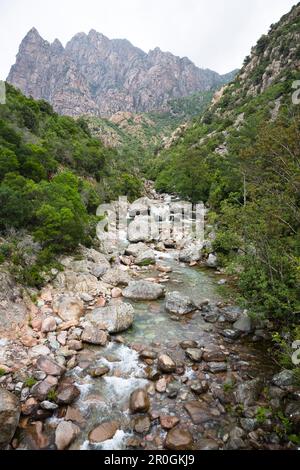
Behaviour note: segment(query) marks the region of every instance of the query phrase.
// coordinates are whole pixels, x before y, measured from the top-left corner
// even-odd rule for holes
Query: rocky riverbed
[[[79,256],[61,259],[65,271],[53,273],[53,279],[39,294],[35,303],[20,294],[1,299],[6,321],[0,340],[0,447],[8,449],[168,449],[172,450],[247,449],[267,449],[296,448],[289,436],[300,431],[300,389],[294,385],[290,371],[279,372],[268,351],[272,325],[251,320],[245,311],[225,300],[218,289],[227,282],[211,249],[212,231],[208,232],[205,246],[194,238],[163,240],[160,232],[154,240],[143,227],[143,211],[148,200],[144,198],[130,206],[128,213],[132,220],[127,240],[121,250],[104,235],[102,246],[98,250],[82,248]],[[9,312],[23,312],[12,326]],[[170,203],[170,197],[157,202]]]

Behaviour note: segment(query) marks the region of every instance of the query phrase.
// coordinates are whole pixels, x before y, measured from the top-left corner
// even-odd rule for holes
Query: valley
[[[0,450],[144,450],[148,451],[251,450],[298,450],[300,443],[300,376],[297,346],[300,340],[300,102],[300,6],[299,2],[265,33],[252,48],[241,69],[222,75],[157,48],[146,53],[124,39],[111,39],[93,29],[87,34],[78,32],[64,47],[59,40],[48,42],[33,27],[24,38],[6,82],[6,103],[0,105]]]

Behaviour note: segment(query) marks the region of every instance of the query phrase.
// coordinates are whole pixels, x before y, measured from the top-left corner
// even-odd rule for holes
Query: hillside
[[[161,191],[175,192],[194,201],[204,200],[216,214],[210,213],[211,221],[218,224],[218,234],[213,247],[218,251],[220,262],[233,274],[238,274],[240,294],[248,307],[254,312],[280,318],[284,320],[295,317],[300,308],[299,284],[300,232],[300,220],[299,205],[300,199],[299,137],[300,115],[299,104],[293,104],[292,96],[295,92],[295,82],[300,79],[300,3],[276,24],[271,26],[269,33],[261,38],[246,59],[242,69],[234,81],[216,94],[210,107],[202,117],[195,119],[180,139],[168,150],[163,151],[155,160],[151,177],[156,178],[156,188]]]
[[[108,117],[120,111],[140,113],[154,111],[170,111],[169,101],[191,95],[196,92],[208,91],[230,81],[232,73],[222,76],[212,71],[197,68],[188,58],[180,58],[157,48],[147,54],[134,46],[127,40],[111,40],[92,29],[89,34],[80,33],[74,36],[65,47],[57,40],[51,44],[43,39],[34,27],[22,41],[15,64],[11,69],[7,81],[21,90],[28,96],[49,101],[58,113],[74,116],[87,114],[104,117]]]
[[[36,264],[21,272],[25,283],[40,285],[42,281],[38,272],[54,260],[57,253],[72,251],[81,243],[89,245],[95,234],[96,221],[95,214],[99,204],[125,194],[131,199],[138,197],[143,189],[136,162],[130,160],[130,154],[124,162],[116,151],[105,148],[99,140],[92,137],[85,122],[56,114],[48,103],[27,98],[7,83],[7,103],[0,106],[0,229],[3,235],[22,230],[31,233],[43,249]],[[17,271],[23,267],[22,254],[15,255],[11,248],[1,244],[0,263],[9,258],[16,262]]]

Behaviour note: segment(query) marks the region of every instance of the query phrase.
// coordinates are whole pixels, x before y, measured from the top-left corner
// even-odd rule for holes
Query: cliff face
[[[52,104],[57,112],[75,116],[85,114],[103,116],[110,116],[118,111],[137,112],[148,112],[154,110],[168,110],[168,100],[187,96],[196,91],[205,91],[227,82],[231,76],[222,76],[210,70],[199,69],[187,58],[180,58],[157,48],[147,54],[134,46],[127,40],[111,40],[92,29],[89,34],[80,33],[74,36],[64,49],[57,39],[51,44],[43,39],[34,27],[22,41],[16,61],[9,74],[7,81],[23,91],[26,95],[30,95],[37,99],[46,99]]]

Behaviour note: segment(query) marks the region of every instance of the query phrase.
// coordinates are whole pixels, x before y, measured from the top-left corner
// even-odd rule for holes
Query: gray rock
[[[137,243],[131,244],[127,247],[125,251],[126,255],[131,256],[137,257],[141,254],[149,249],[147,245],[143,243],[139,242],[141,243]]]
[[[180,315],[185,315],[190,313],[196,310],[197,308],[194,303],[189,297],[182,294],[178,292],[172,292],[167,294],[165,307],[168,312],[173,314]]]
[[[151,231],[151,222],[149,217],[147,216],[137,216],[139,217],[135,217],[134,221],[129,225],[128,230],[128,239],[131,243],[144,242],[149,242],[152,240]]]
[[[207,267],[216,269],[218,265],[218,259],[216,255],[214,254],[209,254],[209,256],[205,264],[206,264]]]
[[[252,321],[251,319],[245,311],[241,316],[234,324],[234,329],[235,329],[243,333],[250,333],[252,330]]]
[[[133,323],[134,319],[134,309],[130,304],[124,303],[120,301],[116,301],[115,303],[107,307],[96,309],[90,314],[86,316],[87,321],[96,326],[100,329],[106,329],[110,333],[114,334],[117,333],[122,332],[130,328]],[[86,341],[84,333],[81,340]]]
[[[295,380],[294,376],[293,371],[289,370],[284,370],[279,373],[272,378],[272,383],[278,387],[286,387],[291,386],[294,384]]]
[[[237,389],[235,392],[235,397],[237,402],[243,404],[245,408],[256,404],[263,387],[263,385],[260,379],[255,379],[250,381],[244,382],[238,385]]]
[[[179,255],[179,260],[186,263],[197,262],[201,260],[202,259],[202,255],[201,251],[203,247],[203,243],[198,243],[194,242],[196,243],[192,243],[187,247],[182,250],[181,251]]]
[[[152,265],[156,263],[156,260],[155,255],[153,250],[147,249],[147,250],[143,252],[138,255],[135,261],[135,264],[139,266],[145,266]]]
[[[134,281],[129,284],[127,288],[123,292],[123,297],[133,300],[156,300],[164,296],[164,289],[161,285],[146,281]]]
[[[116,287],[121,286],[127,286],[131,280],[131,278],[127,271],[125,271],[118,267],[114,267],[116,268],[109,269],[106,273],[102,278],[102,281],[109,285]]]

